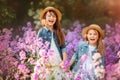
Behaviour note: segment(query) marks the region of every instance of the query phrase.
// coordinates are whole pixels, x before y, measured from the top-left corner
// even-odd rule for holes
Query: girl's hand
[[[60,68],[62,68],[64,67],[64,61],[63,61],[59,64]]]
[[[67,61],[63,61],[60,63],[60,67],[64,70],[63,71],[67,72],[70,71],[70,67],[68,62]]]

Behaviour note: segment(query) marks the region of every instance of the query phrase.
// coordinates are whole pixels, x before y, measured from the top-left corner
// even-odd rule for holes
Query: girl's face
[[[47,12],[45,18],[46,16],[45,23],[47,27],[53,27],[54,23],[55,25],[56,20],[56,16],[54,12],[50,11]]]
[[[97,43],[99,36],[99,35],[98,31],[94,30],[95,29],[90,29],[89,31],[88,29],[87,37],[89,44],[95,46]]]

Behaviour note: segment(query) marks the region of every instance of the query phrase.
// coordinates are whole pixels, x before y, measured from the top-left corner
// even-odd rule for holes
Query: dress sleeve
[[[78,50],[73,54],[72,59],[72,60],[77,61],[78,60],[77,56],[78,58]]]
[[[83,54],[81,51],[82,47],[83,47],[85,42],[83,41],[81,42],[79,42],[77,49],[73,55],[72,58],[72,60],[78,61],[81,57]]]
[[[81,44],[82,43],[79,43],[77,49],[74,53],[72,57],[72,60],[78,61],[78,58],[79,48]]]
[[[64,51],[65,53],[66,51],[66,44],[64,42],[64,46],[63,44],[60,48],[63,54]]]
[[[102,60],[102,64],[101,65],[105,66],[105,59],[103,55],[101,58]]]

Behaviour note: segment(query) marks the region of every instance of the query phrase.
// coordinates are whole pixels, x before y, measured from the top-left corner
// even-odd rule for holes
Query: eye
[[[51,15],[55,18],[57,16],[53,15]]]
[[[88,33],[88,35],[92,35],[92,33]]]
[[[97,33],[94,33],[94,35],[97,35]]]
[[[48,17],[51,17],[51,15],[48,15]]]

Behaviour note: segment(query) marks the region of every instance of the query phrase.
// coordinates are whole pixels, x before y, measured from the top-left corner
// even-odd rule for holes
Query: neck
[[[53,26],[47,26],[48,29],[52,31],[53,31]]]
[[[96,46],[98,44],[91,44],[89,43],[90,46]]]

